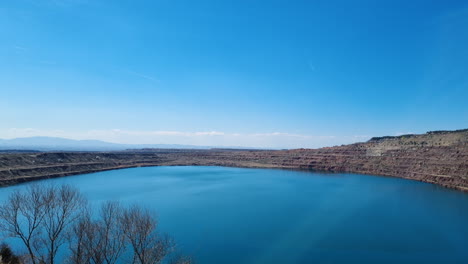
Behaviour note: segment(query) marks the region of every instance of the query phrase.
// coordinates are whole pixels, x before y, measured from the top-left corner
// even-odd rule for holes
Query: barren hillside
[[[136,150],[121,152],[55,152],[33,153],[18,153],[0,154],[0,185],[8,185],[26,181],[107,170],[143,166],[186,165],[206,165],[300,169],[305,169],[321,171],[362,173],[398,177],[433,183],[452,188],[468,191],[468,129],[455,131],[435,131],[420,135],[406,135],[395,137],[386,137],[374,138],[367,142],[340,146],[315,149],[303,149],[272,151],[234,150],[172,150],[154,149]]]

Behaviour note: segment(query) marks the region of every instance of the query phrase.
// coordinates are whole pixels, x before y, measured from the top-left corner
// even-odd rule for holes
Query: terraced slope
[[[390,176],[411,179],[438,184],[447,187],[468,191],[468,130],[440,131],[431,132],[421,135],[405,135],[397,137],[388,137],[374,138],[367,142],[341,146],[316,149],[302,149],[275,151],[259,151],[245,150],[241,151],[227,150],[159,150],[155,149],[137,150],[122,152],[94,152],[22,153],[0,154],[0,185],[8,185],[25,181],[107,170],[143,166],[180,165],[211,165],[245,167],[305,169],[334,172],[350,172]]]

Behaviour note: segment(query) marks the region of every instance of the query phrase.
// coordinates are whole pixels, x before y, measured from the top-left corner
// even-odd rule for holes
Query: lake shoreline
[[[286,263],[345,262],[375,263],[382,259],[389,263],[408,263],[429,261],[458,263],[468,256],[463,247],[467,240],[467,211],[468,194],[424,183],[395,178],[370,176],[351,173],[325,173],[309,172],[286,169],[260,169],[206,166],[155,166],[108,171],[54,179],[38,182],[42,186],[73,186],[83,193],[92,206],[98,206],[107,200],[116,201],[125,206],[136,204],[149,209],[158,220],[158,231],[171,235],[181,250],[199,263]],[[27,190],[29,183],[3,188],[0,194],[0,201],[6,201],[11,193],[20,190]],[[251,256],[259,256],[253,262]]]
[[[156,162],[152,163],[139,163],[125,164],[109,167],[92,168],[74,171],[66,170],[58,172],[48,173],[33,176],[23,175],[7,179],[0,179],[0,188],[34,181],[49,179],[86,174],[115,170],[143,167],[177,166],[214,166],[240,168],[263,169],[275,169],[299,171],[336,174],[339,173],[354,173],[375,176],[398,178],[417,181],[434,184],[439,186],[464,192],[468,192],[468,187],[458,186],[453,186],[449,184],[444,184],[427,179],[415,179],[412,177],[396,176],[391,174],[375,173],[363,171],[353,171],[326,169],[328,170],[319,170],[303,166],[280,166],[272,164],[237,163],[231,162],[231,164],[207,162],[209,163],[201,162],[196,163],[192,161],[189,165],[187,162],[165,162],[161,163]],[[74,164],[70,165],[64,164],[58,164],[59,167],[66,167],[84,165],[87,163],[82,164]],[[26,174],[29,169],[21,168],[22,172]],[[28,168],[32,171],[37,168]],[[51,167],[55,170],[54,166]]]
[[[146,149],[108,152],[42,152],[20,153],[0,153],[0,187],[35,180],[126,168],[156,166],[213,166],[259,168],[270,168],[307,170],[321,172],[339,172],[396,177],[430,183],[466,192],[468,191],[468,130],[437,131],[419,135],[407,135],[395,137],[378,137],[362,143],[315,149],[270,150],[203,149]]]

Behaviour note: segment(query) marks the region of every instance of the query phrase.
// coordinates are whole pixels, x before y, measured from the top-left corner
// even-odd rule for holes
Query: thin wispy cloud
[[[45,65],[54,65],[58,64],[54,61],[46,60],[42,60],[38,62]]]
[[[304,138],[304,139],[312,137],[313,136],[307,135],[297,134],[291,133],[277,132],[274,132],[270,133],[260,133],[250,134],[250,136],[261,137],[266,137],[283,136],[300,138]]]
[[[315,65],[311,62],[309,60],[308,65],[308,67],[310,71],[314,72],[316,69]]]
[[[43,4],[45,4],[58,7],[66,7],[71,6],[88,3],[91,2],[88,0],[48,0],[44,1],[35,1],[38,2],[43,2]]]
[[[27,48],[23,46],[16,45],[12,47],[15,48],[13,49],[20,51],[27,51],[28,49]]]
[[[218,131],[175,131],[153,130],[125,130],[119,129],[76,131],[52,130],[43,130],[31,128],[12,128],[0,132],[0,138],[12,138],[38,136],[61,137],[80,140],[87,139],[94,139],[117,143],[134,144],[180,144],[210,146],[233,146],[248,147],[271,148],[302,148],[300,147],[313,148],[351,143],[368,139],[370,137],[357,135],[345,136],[323,135],[310,135],[281,132],[259,133],[233,133]]]
[[[159,83],[160,81],[160,80],[152,76],[140,73],[133,71],[127,70],[129,71],[125,71],[128,73],[134,76],[142,78],[150,81],[155,83]]]
[[[406,10],[404,2],[396,3],[396,15],[406,22],[390,27],[384,26],[392,22],[385,9],[370,5],[367,12],[347,12],[341,16],[331,16],[326,12],[337,13],[341,7],[331,4],[317,5],[312,1],[303,1],[302,7],[289,13],[260,1],[251,1],[249,10],[239,1],[207,1],[205,12],[213,14],[199,20],[199,3],[190,0],[174,9],[171,1],[140,1],[137,5],[131,1],[73,0],[17,0],[2,2],[0,9],[5,49],[0,49],[0,58],[5,58],[0,65],[0,111],[7,114],[0,115],[0,138],[42,135],[80,139],[97,139],[121,143],[166,143],[206,145],[229,145],[277,147],[316,147],[365,141],[368,135],[379,136],[436,130],[463,128],[468,124],[466,105],[468,79],[466,75],[468,8],[450,1],[434,1],[420,12],[398,12]],[[247,24],[242,19],[251,15],[251,10],[266,10]],[[335,31],[333,35],[321,34],[321,25],[326,28],[331,25]],[[271,34],[257,34],[275,28],[275,36],[283,41],[271,41]],[[403,23],[406,34],[394,34]],[[349,33],[350,27],[354,28],[359,38]],[[386,61],[391,62],[387,67],[377,67]],[[31,128],[8,131],[10,127]],[[291,28],[298,31],[291,38]],[[295,11],[308,10],[306,15]],[[175,23],[166,23],[170,17]]]

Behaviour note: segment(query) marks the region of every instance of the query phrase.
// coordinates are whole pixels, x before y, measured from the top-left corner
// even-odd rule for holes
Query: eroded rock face
[[[367,142],[341,146],[316,149],[304,149],[273,151],[231,150],[160,150],[151,149],[120,152],[76,152],[0,154],[0,184],[5,185],[31,180],[85,173],[114,169],[143,166],[178,165],[207,165],[272,168],[307,169],[320,171],[361,173],[399,177],[433,183],[452,188],[468,191],[468,130],[430,132],[423,135],[408,135],[393,137],[374,138]]]

